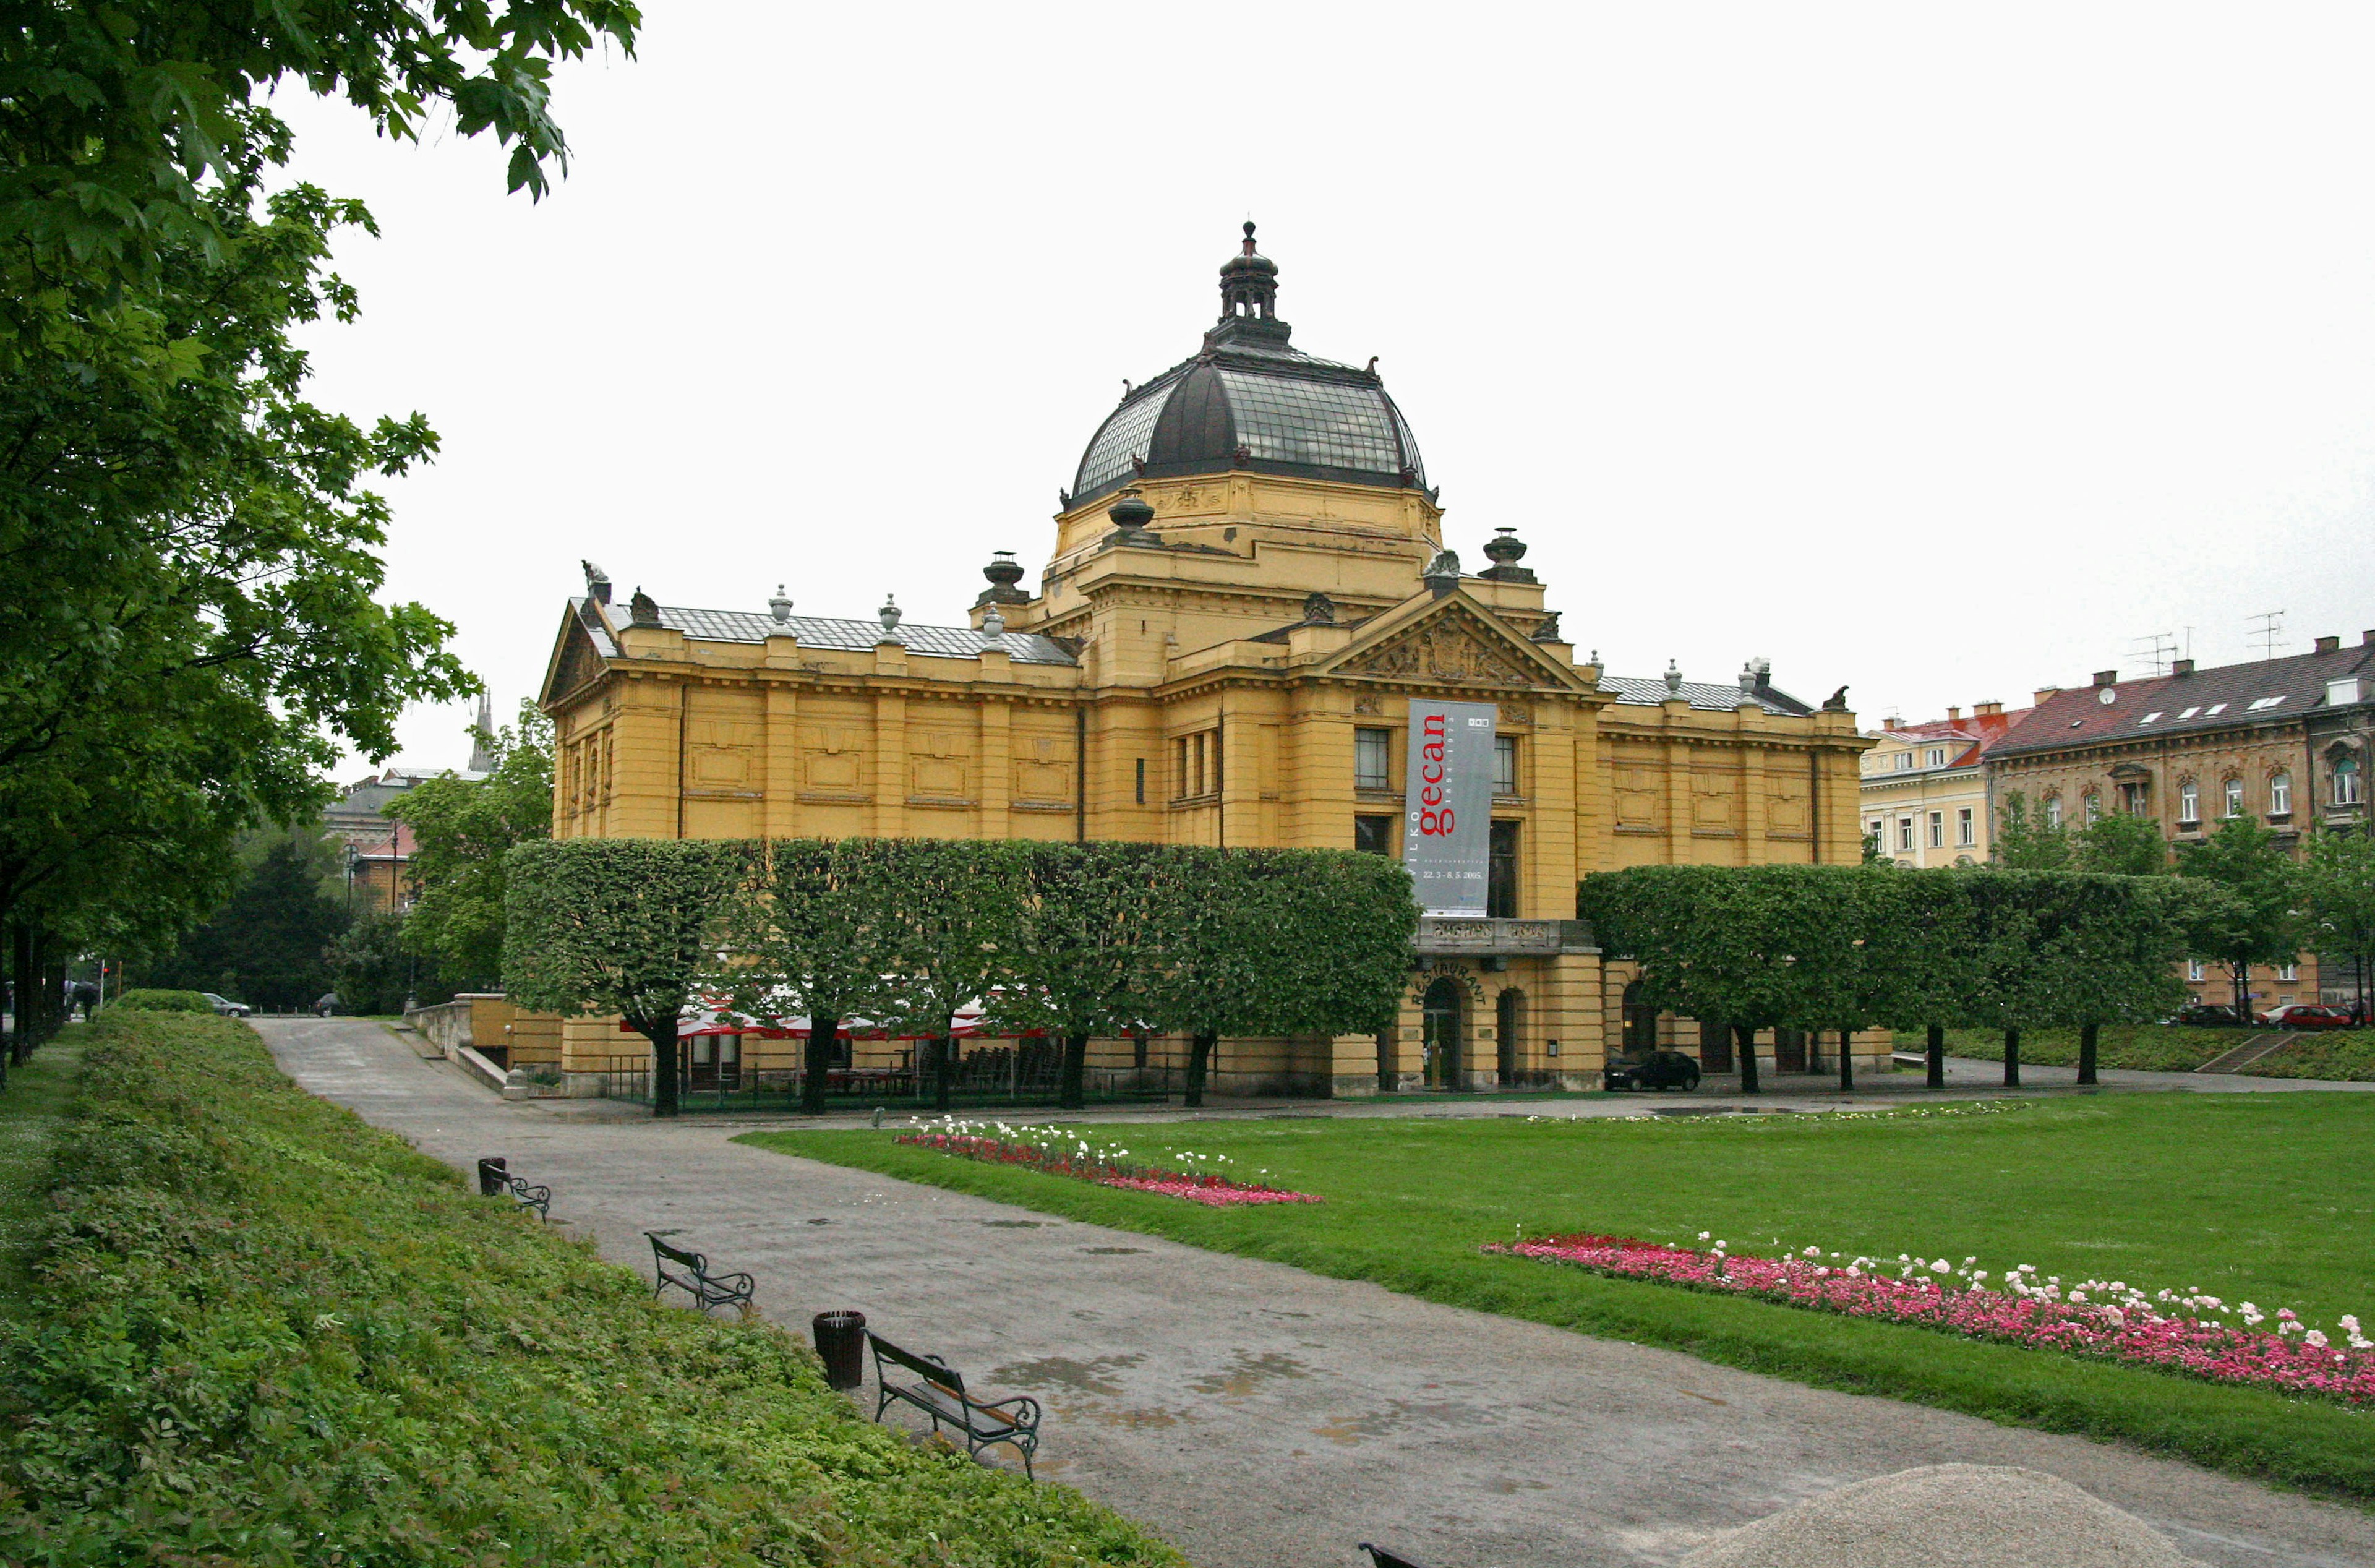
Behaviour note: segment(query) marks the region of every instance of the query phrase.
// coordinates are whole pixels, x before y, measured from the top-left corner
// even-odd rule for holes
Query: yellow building
[[[1761,663],[1724,685],[1608,677],[1594,654],[1578,659],[1512,530],[1498,529],[1479,573],[1460,569],[1410,429],[1375,373],[1303,354],[1276,313],[1276,266],[1255,252],[1249,224],[1244,247],[1222,270],[1223,313],[1194,356],[1126,394],[1082,454],[1035,592],[1002,555],[963,626],[914,626],[889,604],[871,620],[797,616],[785,596],[746,610],[662,607],[638,592],[623,615],[597,571],[563,617],[541,699],[556,723],[559,836],[981,836],[1399,850],[1408,698],[1493,701],[1498,738],[1488,918],[1424,921],[1400,1026],[1381,1037],[1223,1042],[1215,1089],[1351,1094],[1423,1086],[1589,1085],[1625,1029],[1624,982],[1572,916],[1582,873],[1638,863],[1854,862],[1861,853],[1856,758],[1868,745],[1840,699],[1818,711],[1774,689]],[[582,1072],[623,1046],[614,1028],[572,1024],[566,1066]],[[1180,1043],[1113,1042],[1093,1062],[1162,1065]],[[1696,1047],[1697,1032],[1637,1019],[1630,1033]]]
[[[1866,835],[1881,855],[1908,867],[1985,865],[1991,858],[1992,820],[1983,752],[2032,711],[2025,709],[2007,713],[2000,701],[1982,701],[1967,716],[1951,706],[1944,720],[1908,725],[1892,717],[1871,737],[1874,746],[1863,755],[1860,787]]]

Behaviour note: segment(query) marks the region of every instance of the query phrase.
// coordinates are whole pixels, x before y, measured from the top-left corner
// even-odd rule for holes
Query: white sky
[[[364,416],[422,409],[444,438],[437,465],[392,487],[391,591],[439,608],[505,714],[537,686],[582,556],[667,603],[758,609],[780,578],[803,613],[866,617],[892,590],[915,621],[960,623],[994,548],[1045,560],[1058,490],[1121,389],[1187,357],[1217,311],[1216,273],[1249,214],[1282,273],[1281,311],[1307,351],[1379,368],[1413,426],[1469,570],[1495,525],[1517,525],[1573,640],[1621,673],[1729,680],[1752,653],[1809,701],[1845,681],[1866,725],[2142,666],[2133,640],[2168,631],[2205,665],[2256,656],[2246,618],[2283,608],[2287,652],[2375,622],[2375,106],[2365,8],[1744,6],[834,6],[651,3],[640,53],[561,72],[555,97],[575,161],[553,198],[506,197],[492,140],[383,143],[349,112],[285,93],[306,177],[369,201],[384,232],[340,247],[364,317],[314,334],[320,401]],[[459,764],[460,710],[416,712],[403,728],[407,760]]]

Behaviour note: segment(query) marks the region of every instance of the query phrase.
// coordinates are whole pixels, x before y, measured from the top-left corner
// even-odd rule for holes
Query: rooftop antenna
[[[2132,658],[2150,665],[2153,677],[2162,677],[2168,673],[2169,660],[2177,654],[2179,646],[2176,638],[2169,632],[2156,632],[2130,640]]]
[[[2281,609],[2248,617],[2251,623],[2246,640],[2258,642],[2263,648],[2263,659],[2273,659],[2276,648],[2286,644],[2283,633],[2283,619],[2286,612]]]

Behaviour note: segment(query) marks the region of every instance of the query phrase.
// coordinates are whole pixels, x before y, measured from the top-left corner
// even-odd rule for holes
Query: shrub
[[[135,988],[124,991],[111,1005],[131,1010],[212,1013],[213,1006],[203,994],[191,990]]]
[[[23,1315],[0,1323],[0,1561],[31,1564],[250,1562],[393,1565],[594,1563],[757,1564],[1185,1565],[1166,1546],[1071,1491],[924,1448],[858,1418],[801,1344],[772,1324],[722,1322],[652,1303],[639,1279],[502,1201],[470,1196],[456,1173],[297,1090],[277,1072],[254,1033],[224,1020],[137,1012],[103,1017],[88,1037],[81,1116],[62,1136]]]

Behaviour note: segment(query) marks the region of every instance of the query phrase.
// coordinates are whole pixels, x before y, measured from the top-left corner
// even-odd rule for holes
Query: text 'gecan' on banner
[[[1410,701],[1403,861],[1413,879],[1415,899],[1424,914],[1447,915],[1481,915],[1486,913],[1496,711],[1493,703]]]

